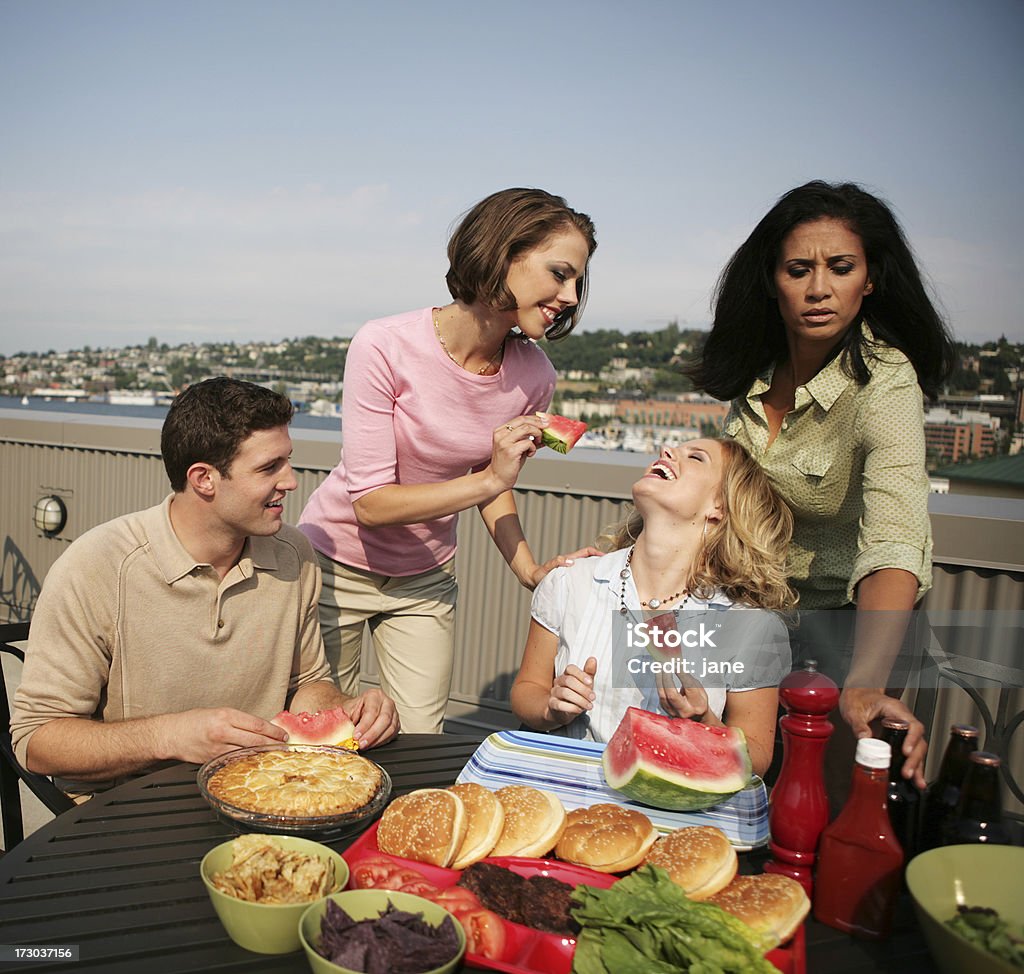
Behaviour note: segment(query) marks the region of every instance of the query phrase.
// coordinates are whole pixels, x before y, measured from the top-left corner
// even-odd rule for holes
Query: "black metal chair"
[[[15,758],[10,731],[10,715],[6,684],[2,668],[0,666],[0,818],[3,828],[4,845],[8,850],[24,839],[24,829],[19,782],[23,781],[32,793],[55,815],[74,807],[74,802],[47,777],[30,772],[23,768]],[[27,639],[30,624],[26,622],[0,624],[0,653],[10,655],[24,661],[24,653],[12,644]]]

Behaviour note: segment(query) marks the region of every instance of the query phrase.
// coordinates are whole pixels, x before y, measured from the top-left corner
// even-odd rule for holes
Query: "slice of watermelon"
[[[734,727],[716,727],[689,720],[672,718],[630,706],[603,752],[603,768],[608,785],[635,800],[654,807],[675,810],[697,810],[715,805],[746,787],[751,779],[751,763],[743,731]]]
[[[288,732],[290,744],[324,745],[339,746],[354,750],[358,749],[353,722],[342,707],[312,713],[306,712],[294,713],[283,710],[270,721]]]
[[[576,444],[587,428],[587,424],[581,421],[573,420],[563,416],[553,414],[549,414],[549,424],[542,430],[542,444],[560,453],[565,454]]]

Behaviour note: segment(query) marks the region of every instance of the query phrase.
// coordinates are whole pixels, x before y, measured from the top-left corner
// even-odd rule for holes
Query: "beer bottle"
[[[941,845],[955,815],[961,789],[968,765],[967,756],[977,748],[978,729],[972,725],[954,724],[951,728],[950,738],[941,763],[938,778],[929,784],[924,799],[919,836],[919,850],[923,851]]]
[[[975,750],[968,758],[968,766],[954,819],[946,836],[946,844],[973,843],[1010,844],[1011,838],[1002,818],[1000,787],[1000,771],[1001,759],[993,753]]]
[[[909,729],[909,721],[894,718],[885,718],[882,722],[882,739],[891,746],[891,760],[888,779],[888,813],[895,833],[904,851],[905,861],[909,861],[917,852],[920,809],[920,793],[912,781],[904,778],[902,773],[905,760],[902,748]]]

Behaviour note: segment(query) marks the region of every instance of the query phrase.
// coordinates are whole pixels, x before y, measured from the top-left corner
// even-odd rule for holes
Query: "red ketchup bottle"
[[[828,823],[829,807],[824,784],[823,764],[826,747],[834,728],[826,717],[839,703],[839,691],[834,681],[816,670],[816,662],[808,660],[806,669],[791,672],[780,682],[780,699],[787,713],[779,722],[783,737],[783,761],[779,777],[769,797],[770,848],[774,858],[765,865],[765,871],[786,875],[800,882],[809,896],[813,898],[813,881],[812,870],[821,833]]]
[[[850,798],[836,819],[822,834],[819,852],[814,901],[814,916],[819,921],[849,933],[869,939],[881,939],[889,935],[893,911],[900,888],[904,855],[889,818],[887,796],[891,748],[887,742],[869,738],[858,740]]]

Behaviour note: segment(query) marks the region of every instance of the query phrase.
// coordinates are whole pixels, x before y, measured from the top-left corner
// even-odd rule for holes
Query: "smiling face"
[[[578,303],[577,284],[586,267],[590,255],[587,243],[580,231],[573,228],[560,231],[550,236],[540,245],[517,258],[510,265],[506,279],[506,286],[516,300],[516,309],[512,314],[520,330],[528,337],[536,340],[544,337],[557,315]]]
[[[633,485],[632,492],[635,505],[645,519],[659,509],[679,520],[687,522],[719,521],[722,515],[720,492],[725,465],[725,454],[722,445],[714,439],[691,440],[678,447],[664,447],[657,460],[648,467],[643,477]]]
[[[842,221],[830,218],[823,218],[796,226],[783,240],[774,276],[779,309],[790,341],[824,343],[831,349],[859,318],[863,298],[872,292],[873,284],[869,279],[867,260],[861,238]]]
[[[282,523],[284,496],[298,486],[290,461],[292,445],[287,425],[271,429],[254,431],[242,442],[225,475],[213,469],[210,474],[215,480],[216,488],[213,502],[217,516],[238,538],[250,536],[269,536],[278,533]]]

